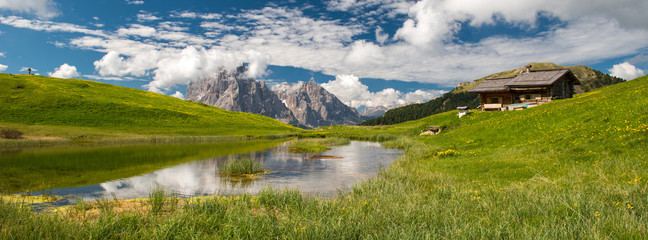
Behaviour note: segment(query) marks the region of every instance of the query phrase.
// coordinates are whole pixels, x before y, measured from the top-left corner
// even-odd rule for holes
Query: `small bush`
[[[22,137],[23,133],[17,130],[13,129],[3,129],[1,130],[0,131],[0,137],[7,139],[19,139]]]
[[[240,159],[232,160],[225,164],[220,170],[221,174],[231,175],[252,174],[266,171],[260,163],[249,158],[242,158]]]

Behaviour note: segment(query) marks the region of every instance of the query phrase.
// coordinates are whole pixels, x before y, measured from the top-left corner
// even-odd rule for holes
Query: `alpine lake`
[[[378,172],[403,154],[401,150],[382,147],[380,143],[355,141],[319,153],[297,154],[287,150],[292,140],[250,140],[209,143],[117,145],[97,146],[60,146],[18,149],[3,149],[0,153],[0,188],[4,193],[36,196],[40,195],[57,196],[54,205],[71,205],[80,198],[89,201],[100,199],[125,199],[148,198],[152,192],[162,189],[166,192],[184,198],[204,196],[227,196],[243,194],[254,195],[267,186],[276,189],[297,189],[302,192],[315,195],[328,196],[353,187],[357,182],[376,176]],[[220,170],[228,163],[243,158],[248,158],[264,167],[265,172],[252,177],[240,178],[223,175]]]

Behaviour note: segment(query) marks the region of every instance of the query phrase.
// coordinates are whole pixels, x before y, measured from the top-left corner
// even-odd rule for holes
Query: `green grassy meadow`
[[[372,179],[363,182],[330,198],[304,195],[297,190],[264,189],[256,196],[219,197],[203,198],[180,202],[166,196],[164,207],[117,211],[103,206],[96,215],[87,210],[68,210],[53,214],[32,213],[25,204],[0,199],[0,238],[83,238],[230,239],[286,239],[565,239],[643,239],[648,233],[648,75],[637,79],[521,111],[499,112],[476,112],[459,119],[454,111],[396,125],[367,127],[339,126],[320,128],[301,134],[305,137],[332,137],[354,139],[384,140],[383,145],[404,149],[406,154]],[[442,126],[442,133],[434,136],[417,136],[430,125]],[[161,207],[160,196],[148,200]]]
[[[23,132],[26,137],[38,137],[47,136],[67,139],[79,136],[101,138],[112,137],[177,136],[264,136],[274,134],[286,134],[298,132],[299,129],[270,118],[253,114],[226,111],[218,108],[155,93],[90,81],[73,79],[61,79],[41,76],[0,74],[0,127],[16,129]]]

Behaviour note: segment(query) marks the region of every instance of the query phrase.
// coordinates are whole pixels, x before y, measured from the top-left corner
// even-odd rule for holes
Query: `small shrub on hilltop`
[[[0,137],[7,139],[19,139],[22,137],[23,133],[17,130],[13,129],[3,129],[1,130],[0,131]]]

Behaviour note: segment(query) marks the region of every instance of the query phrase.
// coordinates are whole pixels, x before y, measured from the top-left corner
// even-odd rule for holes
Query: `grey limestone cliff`
[[[292,84],[285,83],[274,86],[272,89],[278,96],[285,105],[289,108],[300,124],[310,127],[315,127],[333,125],[351,125],[361,122],[361,118],[355,109],[349,107],[343,103],[335,96],[314,82],[299,82]]]
[[[277,95],[268,88],[264,82],[255,80],[245,76],[245,67],[239,67],[236,72],[221,71],[217,77],[207,78],[203,78],[189,84],[187,90],[186,99],[218,107],[226,110],[253,113],[270,117],[285,123],[296,123],[297,121],[288,108],[278,99]]]
[[[312,128],[331,125],[347,125],[360,123],[361,119],[356,110],[347,106],[336,97],[314,82],[301,82],[293,84],[282,83],[276,86],[271,90],[266,86],[265,82],[252,79],[245,75],[246,67],[239,67],[236,72],[222,71],[216,77],[200,79],[189,84],[187,90],[186,99],[197,102],[203,103],[231,111],[238,111],[258,114],[274,118],[283,122]]]

